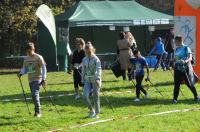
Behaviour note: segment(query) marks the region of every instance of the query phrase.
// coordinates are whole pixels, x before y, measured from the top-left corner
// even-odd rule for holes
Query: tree
[[[50,7],[55,15],[56,15],[64,11],[65,8],[69,7],[75,2],[77,1],[73,0],[1,0],[0,3],[0,57],[5,56],[4,53],[7,53],[7,55],[15,54],[16,55],[20,53],[20,47],[28,40],[32,40],[36,34],[37,27],[37,23],[38,19],[35,14],[36,11],[39,6],[44,3]]]

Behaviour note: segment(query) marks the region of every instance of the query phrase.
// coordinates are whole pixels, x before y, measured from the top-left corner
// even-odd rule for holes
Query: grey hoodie
[[[93,55],[90,57],[87,56],[83,58],[82,65],[82,82],[86,82],[85,81],[90,83],[94,83],[97,81],[95,80],[100,80],[101,82],[101,76],[102,72],[101,63],[99,59],[96,55]]]

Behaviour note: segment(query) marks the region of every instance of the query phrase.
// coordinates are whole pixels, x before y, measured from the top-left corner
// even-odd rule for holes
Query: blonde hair
[[[77,43],[78,41],[80,45],[81,44],[83,47],[84,50],[85,46],[85,42],[83,38],[76,38],[75,40]]]
[[[136,48],[137,47],[135,38],[134,37],[131,32],[126,32],[126,35],[128,39],[129,43],[134,44],[135,44]]]
[[[88,41],[85,46],[85,49],[91,49],[94,54],[96,52],[96,50],[90,41]]]

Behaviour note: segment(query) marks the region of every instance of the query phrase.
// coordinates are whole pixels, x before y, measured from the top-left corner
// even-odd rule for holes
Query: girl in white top
[[[83,60],[82,73],[82,81],[84,84],[83,93],[83,97],[86,104],[90,111],[89,115],[87,116],[90,118],[99,118],[98,114],[100,113],[100,102],[99,95],[101,84],[101,75],[102,71],[101,67],[101,63],[99,59],[95,54],[95,50],[91,42],[88,42],[85,47],[86,56]],[[89,98],[90,93],[94,94],[93,95],[95,106],[93,107]]]

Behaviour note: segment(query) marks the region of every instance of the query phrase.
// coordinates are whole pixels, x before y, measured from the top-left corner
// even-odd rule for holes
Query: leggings
[[[136,78],[136,95],[138,99],[140,96],[140,91],[141,91],[146,95],[147,94],[146,89],[145,91],[142,85],[142,81],[144,77],[144,75],[142,76],[138,76],[134,77]]]
[[[191,82],[187,76],[186,77],[186,72],[181,72],[177,70],[175,70],[174,73],[174,95],[173,99],[176,100],[177,100],[179,94],[180,86],[180,85],[183,80],[185,80],[185,82],[188,88],[190,89],[194,96],[194,99],[198,99],[196,98],[198,97],[196,89],[193,83],[191,83]],[[188,76],[188,73],[187,74]]]

